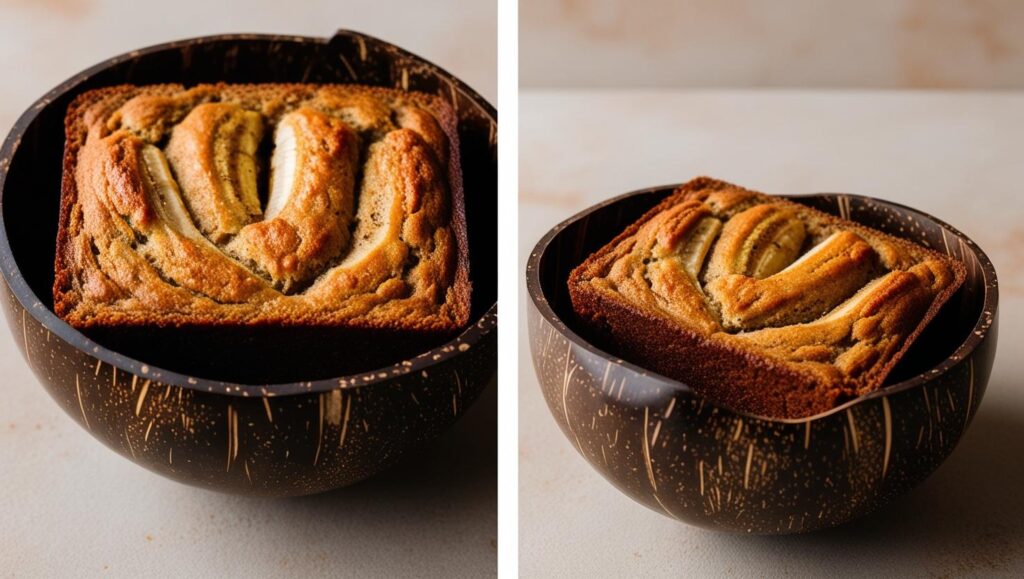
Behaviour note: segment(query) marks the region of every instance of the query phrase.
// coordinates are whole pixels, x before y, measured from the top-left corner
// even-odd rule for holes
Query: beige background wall
[[[739,87],[746,86],[968,88],[1024,88],[1024,2],[1009,0],[825,0],[520,0],[520,75],[522,86],[620,86]]]
[[[233,32],[261,32],[329,36],[338,28],[354,29],[391,41],[442,66],[460,77],[492,102],[496,102],[496,51],[497,6],[494,0],[440,0],[429,2],[411,2],[404,0],[256,0],[235,3],[222,0],[121,1],[109,0],[0,0],[0,69],[5,73],[0,88],[0,136],[6,133],[18,114],[46,91],[77,72],[111,56],[148,45],[199,35]]]

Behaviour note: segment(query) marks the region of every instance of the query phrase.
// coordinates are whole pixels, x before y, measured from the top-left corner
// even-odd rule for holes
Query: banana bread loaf
[[[75,327],[160,326],[322,326],[426,332],[451,332],[469,321],[470,297],[466,231],[455,116],[446,103],[430,95],[351,85],[202,85],[191,88],[170,85],[120,86],[87,92],[74,101],[67,114],[63,185],[53,293],[56,313]]]
[[[877,389],[922,329],[965,279],[964,264],[924,247],[795,203],[708,178],[698,178],[686,184],[582,263],[570,275],[569,288],[574,310],[615,348],[635,362],[688,384],[709,400],[752,414],[785,418],[804,417],[823,412],[848,399]]]

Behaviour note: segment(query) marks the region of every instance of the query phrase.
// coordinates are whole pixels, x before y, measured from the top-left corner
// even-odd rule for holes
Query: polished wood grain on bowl
[[[527,308],[532,359],[546,402],[569,441],[590,464],[629,497],[668,516],[708,528],[745,533],[795,533],[835,526],[874,510],[921,482],[951,453],[979,407],[991,370],[996,341],[997,282],[991,262],[971,240],[937,219],[910,208],[861,196],[832,194],[794,197],[796,201],[927,245],[964,261],[968,268],[967,281],[909,351],[884,388],[825,413],[800,420],[782,420],[739,413],[707,403],[686,385],[655,374],[618,357],[598,336],[589,335],[572,313],[566,285],[569,271],[673,190],[672,186],[634,192],[593,207],[557,226],[538,243],[527,264],[527,284],[531,299]]]
[[[354,32],[341,31],[331,39],[260,35],[222,35],[160,45],[116,57],[73,77],[43,97],[19,119],[0,151],[0,264],[4,276],[2,306],[15,340],[36,376],[68,414],[107,446],[145,467],[180,481],[223,491],[278,496],[318,492],[364,480],[435,437],[462,414],[496,373],[496,228],[497,122],[495,110],[471,89],[440,68],[386,42]],[[452,339],[414,346],[378,339],[380,356],[349,356],[352,337],[311,330],[263,329],[241,334],[160,329],[127,340],[115,333],[82,334],[52,313],[53,260],[59,202],[64,113],[69,102],[84,90],[123,83],[216,82],[354,82],[434,93],[452,104],[458,119],[473,294],[471,324]]]

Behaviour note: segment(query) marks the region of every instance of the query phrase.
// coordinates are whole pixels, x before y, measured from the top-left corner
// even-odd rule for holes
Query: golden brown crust
[[[876,389],[937,310],[962,283],[966,272],[962,263],[924,247],[794,203],[708,178],[698,178],[686,184],[577,267],[570,276],[569,289],[575,311],[630,357],[651,368],[688,383],[710,399],[753,414],[792,418],[823,412],[842,400]]]
[[[468,323],[470,290],[457,135],[453,111],[442,100],[429,95],[353,85],[219,85],[184,88],[178,85],[121,86],[87,92],[71,103],[66,118],[66,141],[54,292],[55,312],[76,327],[139,325],[307,325],[449,332]],[[270,164],[259,158],[271,135],[275,145]],[[271,180],[267,201],[260,203],[260,182]]]

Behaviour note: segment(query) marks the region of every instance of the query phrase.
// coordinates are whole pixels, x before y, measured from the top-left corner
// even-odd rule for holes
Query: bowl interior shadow
[[[411,58],[383,42],[364,36],[362,48],[354,35],[329,44],[324,39],[288,37],[221,37],[134,55],[76,77],[77,83],[41,108],[27,127],[10,163],[2,200],[3,218],[14,259],[26,283],[40,303],[52,312],[53,268],[60,199],[65,110],[74,97],[89,89],[122,84],[233,82],[237,83],[282,82],[352,83],[355,76],[360,84],[395,86],[396,60]],[[154,366],[191,376],[243,384],[264,384],[326,379],[374,370],[409,358],[443,344],[453,336],[428,337],[388,332],[353,332],[342,329],[261,327],[257,328],[150,328],[82,332],[105,348]],[[497,202],[497,157],[492,135],[492,118],[486,105],[459,110],[459,137],[473,290],[471,320],[478,320],[496,302]],[[409,89],[435,93],[450,90],[440,72],[408,75]],[[355,72],[336,59],[324,64],[323,52],[327,46],[349,56]],[[365,47],[365,60],[355,57]]]
[[[598,206],[578,219],[573,219],[552,237],[539,259],[538,274],[541,290],[553,312],[568,328],[590,344],[615,358],[623,358],[609,342],[589,329],[573,311],[567,284],[569,274],[575,267],[672,192],[673,188],[660,188],[627,195]],[[888,376],[885,387],[919,375],[942,362],[964,342],[981,316],[984,303],[984,283],[975,287],[965,283],[940,310]],[[942,229],[930,217],[911,209],[874,200],[850,196],[853,220],[901,238],[909,223],[921,224],[925,242],[932,247],[942,247]],[[791,197],[796,201],[834,215],[838,215],[836,195],[823,194]]]

